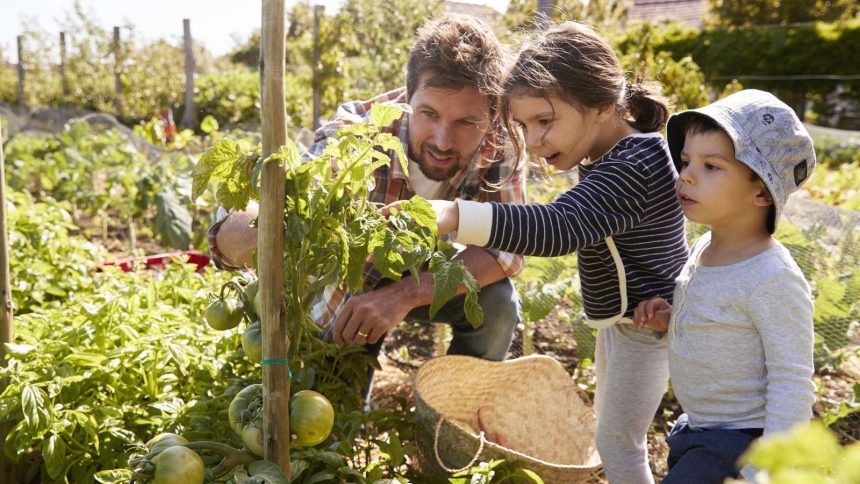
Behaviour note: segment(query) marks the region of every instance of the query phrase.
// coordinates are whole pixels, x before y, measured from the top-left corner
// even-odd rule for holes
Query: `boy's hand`
[[[634,323],[639,330],[647,327],[659,332],[667,332],[671,313],[671,306],[665,299],[658,297],[641,301],[634,310]]]
[[[428,200],[435,212],[439,236],[445,235],[458,229],[459,221],[459,210],[455,201],[439,200]],[[399,209],[402,201],[397,201],[380,208],[379,213],[384,216],[388,216],[392,209]]]

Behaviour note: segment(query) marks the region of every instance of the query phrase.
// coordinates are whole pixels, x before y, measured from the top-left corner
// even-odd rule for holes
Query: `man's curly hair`
[[[494,124],[499,111],[501,84],[507,59],[507,51],[488,26],[475,18],[463,16],[445,16],[427,23],[418,30],[415,42],[410,50],[406,76],[407,86],[407,94],[409,98],[418,90],[423,74],[431,73],[424,81],[425,85],[435,87],[449,89],[459,89],[469,85],[488,97],[489,108]]]

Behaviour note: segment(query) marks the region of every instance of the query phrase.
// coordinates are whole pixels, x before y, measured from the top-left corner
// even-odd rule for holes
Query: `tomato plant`
[[[353,290],[362,290],[364,265],[369,258],[383,277],[397,280],[406,272],[416,273],[428,261],[435,280],[435,293],[430,315],[454,295],[458,286],[463,283],[467,287],[466,303],[468,319],[477,326],[482,316],[477,300],[478,284],[460,262],[450,260],[456,251],[443,245],[438,251],[435,216],[428,202],[417,197],[403,204],[402,209],[387,219],[377,213],[377,207],[367,202],[368,183],[374,171],[389,163],[395,152],[406,170],[406,156],[400,139],[381,130],[403,115],[405,107],[379,104],[371,108],[369,124],[357,124],[345,127],[329,143],[320,157],[301,160],[294,144],[290,142],[265,160],[260,160],[260,150],[227,138],[218,142],[200,158],[193,176],[192,199],[200,196],[211,181],[217,184],[216,198],[226,209],[244,209],[252,198],[258,198],[259,174],[266,163],[279,163],[285,165],[286,181],[284,207],[284,287],[282,293],[286,312],[291,360],[300,358],[298,351],[302,341],[315,332],[315,324],[309,316],[312,302],[330,284],[344,285]]]

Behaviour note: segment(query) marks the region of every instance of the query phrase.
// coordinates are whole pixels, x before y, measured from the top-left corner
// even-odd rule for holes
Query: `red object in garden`
[[[187,258],[187,263],[196,265],[198,272],[202,271],[210,262],[210,257],[202,252],[193,250],[188,251],[180,251],[141,257],[134,257],[134,256],[118,259],[113,261],[103,262],[98,265],[98,270],[101,271],[107,266],[117,266],[125,272],[130,272],[134,271],[136,265],[143,264],[146,269],[160,269],[167,263],[174,261],[178,261]]]

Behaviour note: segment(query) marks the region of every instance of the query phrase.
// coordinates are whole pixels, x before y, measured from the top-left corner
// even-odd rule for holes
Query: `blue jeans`
[[[483,310],[483,322],[476,330],[467,320],[465,314],[465,296],[461,295],[451,299],[430,319],[428,306],[417,307],[407,314],[406,320],[411,322],[428,323],[445,323],[452,326],[452,340],[448,349],[448,354],[465,355],[490,360],[500,361],[504,359],[510,347],[516,327],[520,322],[520,298],[509,277],[482,288],[478,294],[478,302]],[[379,356],[385,337],[372,344],[364,345],[372,356]],[[365,395],[368,402],[373,379],[374,369],[371,365],[368,370],[370,378],[370,384]],[[331,340],[332,328],[328,327],[324,333],[324,338]]]
[[[727,478],[737,478],[739,474],[736,464],[739,458],[754,440],[762,434],[762,429],[702,429],[694,430],[689,427],[687,414],[683,414],[676,423],[666,440],[670,450],[668,458],[669,471],[662,484],[680,484],[687,483],[706,484],[711,483],[720,484]]]

